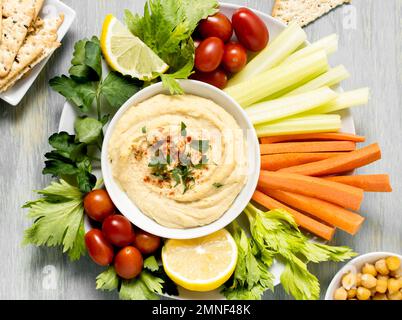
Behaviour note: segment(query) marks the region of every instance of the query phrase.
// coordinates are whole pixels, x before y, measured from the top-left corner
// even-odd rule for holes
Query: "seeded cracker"
[[[276,0],[273,9],[272,16],[280,20],[281,20],[287,24],[292,21],[297,22],[301,26],[305,26],[327,13],[336,7],[343,4],[352,2],[350,0]]]
[[[34,0],[31,1],[31,6],[17,6],[10,16],[2,20],[2,40],[0,44],[0,77],[5,77],[10,71],[15,58],[26,37],[28,29],[32,22],[34,16],[35,10],[33,6],[35,2]]]
[[[57,40],[57,31],[62,23],[65,16],[61,15],[59,17],[55,18],[42,19],[38,18],[35,25],[35,31],[28,35],[23,45],[20,49],[16,58],[12,66],[11,71],[6,77],[0,80],[0,92],[3,92],[12,86],[36,65],[47,57],[56,49],[61,45]]]

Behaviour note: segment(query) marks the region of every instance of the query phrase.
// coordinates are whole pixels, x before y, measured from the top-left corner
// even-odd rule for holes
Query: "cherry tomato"
[[[139,250],[132,246],[126,246],[117,253],[115,257],[114,265],[116,273],[121,277],[125,279],[131,279],[137,276],[142,271],[143,263],[143,259],[141,254]]]
[[[138,230],[135,237],[134,246],[143,254],[150,254],[156,251],[160,246],[161,241],[160,237],[151,234],[147,232],[142,230]]]
[[[265,24],[254,12],[249,9],[245,8],[240,8],[235,11],[232,17],[232,24],[236,35],[240,43],[245,46],[248,50],[255,51],[259,51],[265,48],[269,40],[269,32]]]
[[[132,243],[135,239],[135,235],[133,227],[130,221],[125,217],[121,215],[114,215],[107,217],[104,221],[102,225],[102,231],[106,238],[114,245],[119,247],[123,247],[128,245]]]
[[[225,15],[221,13],[217,13],[217,14],[210,16],[199,23],[198,30],[199,34],[204,38],[212,37],[216,37],[220,38],[224,42],[229,41],[232,36],[233,32],[232,25],[230,21]]]
[[[192,79],[204,82],[212,85],[221,89],[225,88],[226,85],[228,80],[227,77],[226,73],[220,68],[217,69],[211,72],[202,72],[197,70],[189,77]]]
[[[214,70],[218,67],[221,62],[224,51],[224,44],[222,40],[216,37],[209,37],[201,42],[195,51],[195,67],[200,71],[205,72],[209,72]]]
[[[107,241],[101,231],[97,229],[92,229],[85,234],[85,242],[87,250],[89,254],[93,261],[99,265],[104,266],[108,265],[112,262],[114,254],[113,248],[111,244]]]
[[[102,189],[98,189],[90,192],[85,196],[84,201],[84,208],[89,217],[96,221],[102,222],[106,217],[114,213],[115,207],[109,195],[106,190]]]
[[[225,46],[224,54],[222,58],[222,65],[225,70],[229,72],[234,73],[239,72],[246,65],[247,61],[247,52],[245,48],[241,44],[237,42],[228,42]]]

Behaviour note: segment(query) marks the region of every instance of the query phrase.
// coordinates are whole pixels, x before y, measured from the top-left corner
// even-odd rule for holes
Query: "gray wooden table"
[[[34,197],[32,190],[42,188],[49,182],[49,178],[42,176],[43,154],[48,150],[47,137],[57,129],[64,99],[48,87],[49,78],[66,72],[70,62],[74,42],[79,39],[100,33],[102,21],[107,13],[112,13],[121,19],[125,8],[141,12],[145,0],[65,0],[64,2],[77,11],[77,19],[63,42],[63,47],[56,52],[22,102],[15,108],[0,101],[0,172],[1,176],[0,193],[0,299],[115,299],[116,295],[95,291],[95,277],[102,270],[86,258],[76,263],[71,263],[57,250],[21,246],[22,231],[32,223],[24,217],[26,213],[20,205]],[[402,253],[402,216],[401,212],[402,186],[401,172],[402,150],[401,136],[402,126],[402,0],[353,0],[353,6],[338,9],[306,28],[310,41],[335,32],[340,35],[340,48],[331,60],[335,63],[342,63],[352,72],[352,77],[344,83],[345,90],[368,85],[372,89],[370,105],[353,110],[357,132],[366,136],[369,142],[379,141],[383,151],[383,160],[359,171],[363,173],[391,173],[394,190],[393,194],[367,194],[361,212],[367,219],[360,233],[355,238],[339,231],[333,243],[347,245],[361,253],[385,250]],[[329,282],[340,266],[332,262],[309,267],[320,279],[323,295]],[[273,0],[227,1],[255,8],[267,13],[271,11]],[[265,299],[289,299],[281,288],[277,287],[274,293],[267,293]]]

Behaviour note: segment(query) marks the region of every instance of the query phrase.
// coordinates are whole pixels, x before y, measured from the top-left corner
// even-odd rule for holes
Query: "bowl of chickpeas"
[[[326,293],[325,300],[402,300],[402,267],[401,265],[402,259],[401,255],[386,252],[375,252],[361,255],[352,260],[347,264],[335,275],[328,288]]]

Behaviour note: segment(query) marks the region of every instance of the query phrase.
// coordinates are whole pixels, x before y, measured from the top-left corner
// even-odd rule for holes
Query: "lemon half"
[[[135,36],[116,18],[110,14],[105,17],[102,29],[101,40],[100,40],[102,52],[107,62],[112,69],[126,75],[143,80],[150,80],[156,77],[158,73],[165,73],[169,66],[143,42],[139,38]]]
[[[234,271],[236,266],[238,253],[236,244],[233,238],[227,230],[223,229],[210,235],[200,238],[185,240],[179,240],[171,239],[166,242],[162,250],[162,260],[165,271],[170,278],[177,284],[188,290],[197,291],[209,291],[218,288],[228,280]]]

